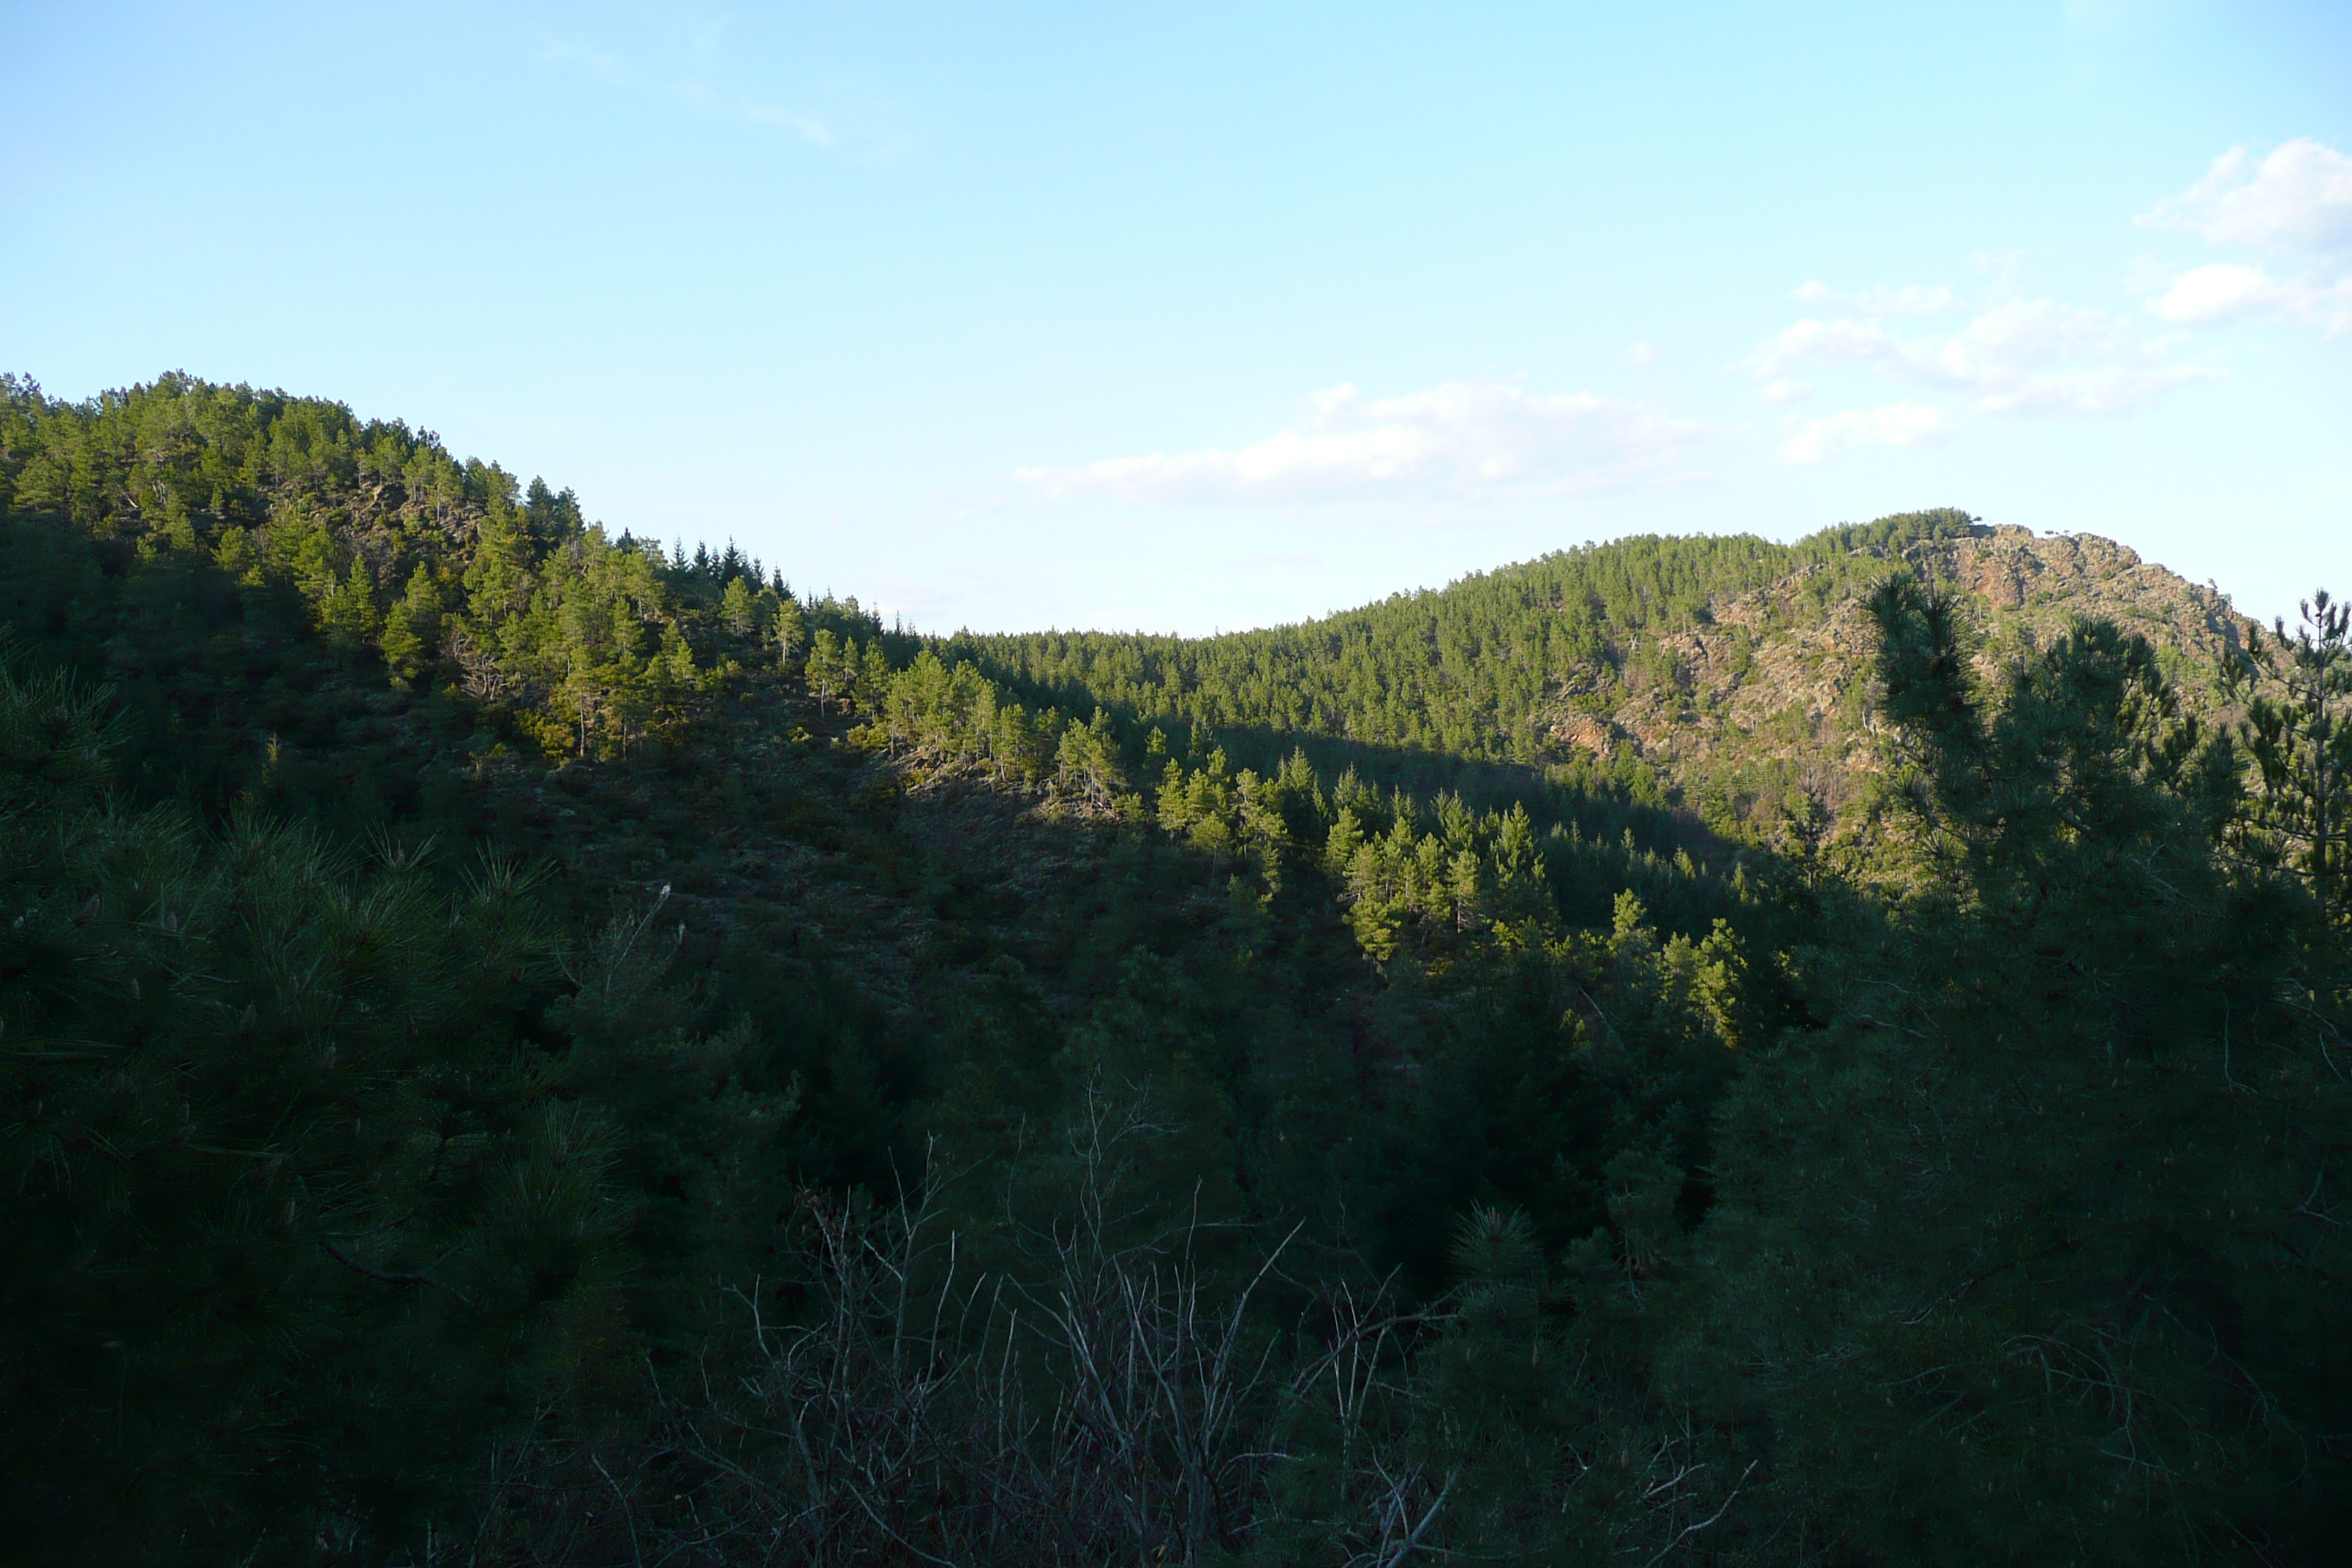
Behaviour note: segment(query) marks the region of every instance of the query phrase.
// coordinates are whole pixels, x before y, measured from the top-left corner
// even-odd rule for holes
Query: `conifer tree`
[[[2352,1093],[2326,1059],[2344,984],[2273,880],[2235,879],[2216,853],[2235,801],[2228,748],[2181,717],[2147,645],[2093,624],[2011,671],[1996,699],[1976,689],[1948,602],[1900,580],[1877,595],[1882,677],[1927,878],[1916,897],[1822,971],[1811,1007],[1827,1026],[1759,1055],[1728,1099],[1716,1163],[1719,1203],[1701,1237],[1705,1306],[1682,1352],[1679,1388],[1726,1423],[1766,1422],[1748,1530],[1902,1561],[2144,1561],[2191,1553],[2304,1561],[2340,1523],[2344,1463],[2320,1437],[2352,1388],[2352,1354],[2311,1310],[2352,1258],[2333,1219],[2328,1143],[2352,1113]]]
[[[379,628],[373,577],[364,556],[354,551],[347,573],[339,580],[329,578],[318,602],[319,626],[330,641],[344,647],[359,647],[374,640]]]
[[[840,641],[830,628],[820,627],[814,633],[803,673],[809,689],[817,700],[821,710],[844,689],[844,656]]]
[[[2336,920],[2352,919],[2352,604],[2336,603],[2323,590],[2301,605],[2301,624],[2290,634],[2282,617],[2269,640],[2254,630],[2245,667],[2235,672],[2242,690],[2252,676],[2262,687],[2250,694],[2242,738],[2258,784],[2248,816],[2254,841],[2278,854]]]
[[[789,668],[806,640],[805,621],[800,605],[789,592],[777,590],[770,627],[776,644],[778,668]]]
[[[756,602],[747,578],[742,574],[730,576],[722,595],[720,617],[727,629],[737,637],[748,639],[757,631]]]
[[[339,1538],[371,1554],[417,1542],[431,1515],[461,1505],[489,1436],[557,1396],[602,1334],[615,1217],[601,1175],[609,1143],[592,1112],[548,1100],[497,1007],[544,942],[511,869],[493,865],[453,901],[397,850],[362,868],[305,831],[240,819],[213,842],[173,810],[129,811],[107,801],[107,692],[0,668],[0,891],[16,916],[0,933],[0,1090],[14,1117],[0,1152],[0,1509],[11,1522],[10,1555],[30,1562],[309,1561]]]

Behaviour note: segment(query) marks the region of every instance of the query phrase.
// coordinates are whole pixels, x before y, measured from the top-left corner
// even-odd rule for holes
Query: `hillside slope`
[[[1675,795],[1723,827],[1771,812],[1770,787],[1793,787],[1837,813],[1856,798],[1858,776],[1874,769],[1868,687],[1875,656],[1875,631],[1859,595],[1828,596],[1813,591],[1822,577],[1844,584],[1837,567],[1813,561],[1769,585],[1714,601],[1695,626],[1654,634],[1672,679],[1606,687],[1580,672],[1563,680],[1561,696],[1531,715],[1551,742],[1608,759],[1622,750],[1656,770]],[[2220,594],[2139,559],[2130,549],[2094,535],[2038,536],[2024,529],[1974,527],[1965,535],[1913,541],[1885,552],[1964,597],[1982,674],[2057,642],[2081,620],[2106,620],[2158,647],[2192,710],[2217,716],[2225,705],[2215,674],[2244,648],[2249,626]]]
[[[2158,646],[2194,709],[2218,710],[2217,670],[2243,646],[2248,624],[2221,596],[2097,536],[2040,536],[1940,510],[1831,529],[1788,546],[1751,537],[1628,540],[1568,552],[1300,626],[1198,640],[1093,633],[952,638],[945,647],[1008,681],[1077,710],[1099,703],[1139,725],[1202,728],[1258,761],[1298,742],[1338,758],[1388,753],[1397,773],[1459,782],[1465,763],[1495,764],[1522,778],[1693,811],[1717,830],[1770,840],[1793,793],[1834,816],[1853,801],[1868,753],[1867,677],[1875,646],[1863,599],[1887,572],[1909,569],[1964,597],[1981,668],[2052,644],[2080,618],[2106,619]]]
[[[2104,542],[1994,531],[1945,510],[1807,538],[1637,539],[1558,554],[1307,625],[1195,641],[1097,634],[925,637],[790,584],[732,548],[665,551],[590,522],[575,498],[332,403],[173,377],[79,405],[0,383],[0,1501],[30,1563],[386,1562],[610,1563],[1398,1561],[1421,1546],[1483,1560],[1810,1562],[2281,1560],[2342,1534],[2349,1351],[2326,1308],[2348,1266],[2331,1174],[2352,995],[2335,836],[2352,737],[2284,751],[2176,723],[2171,702],[2217,710],[2216,660],[2246,634],[2221,601]],[[2303,737],[2336,688],[2271,680],[2252,718]]]

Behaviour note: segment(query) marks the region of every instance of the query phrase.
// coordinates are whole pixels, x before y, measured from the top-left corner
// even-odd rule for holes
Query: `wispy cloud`
[[[639,69],[625,58],[577,38],[557,39],[541,49],[541,62],[575,68],[608,86],[660,98],[698,117],[786,133],[805,145],[821,150],[849,152],[871,160],[887,159],[904,149],[887,139],[845,133],[835,120],[803,107],[751,97],[711,84],[708,73],[719,52],[717,29],[708,26],[693,31],[689,40],[690,75],[670,75]]]
[[[1016,477],[1045,496],[1102,495],[1139,500],[1202,504],[1397,498],[1466,498],[1518,490],[1580,492],[1689,479],[1684,460],[1709,434],[1700,423],[1669,418],[1638,403],[1585,394],[1538,395],[1504,383],[1450,383],[1396,397],[1372,399],[1348,384],[1311,395],[1297,425],[1244,447],[1110,458],[1076,468],[1024,468]]]
[[[2017,293],[2019,280],[2023,271],[2025,257],[2023,250],[2012,248],[1994,251],[1981,249],[1972,252],[1970,258],[1971,266],[1986,281],[1994,297],[2005,299]]]
[[[1987,413],[2109,414],[2135,409],[2181,385],[2220,378],[2216,370],[2166,363],[2158,348],[2138,339],[2123,321],[2105,312],[2043,300],[2013,301],[1991,307],[1948,334],[1903,338],[1867,318],[1802,319],[1765,342],[1749,357],[1748,365],[1775,400],[1788,396],[1788,372],[1803,364],[1857,364],[1912,384],[1964,395],[1975,410]]]
[[[1952,434],[1953,426],[1941,409],[1905,400],[1873,409],[1845,411],[1805,423],[1781,447],[1782,460],[1798,465],[1818,464],[1846,449],[1870,446],[1908,447],[1942,439]]]
[[[666,83],[660,90],[697,115],[762,127],[781,128],[809,145],[827,149],[835,145],[836,136],[824,121],[808,111],[743,99],[718,91],[699,81],[688,79]]]
[[[543,63],[568,65],[582,69],[599,79],[614,85],[633,85],[629,75],[619,58],[575,39],[560,39],[547,45],[540,54]]]
[[[754,124],[780,126],[788,130],[813,145],[829,148],[835,143],[835,134],[824,121],[807,112],[762,104],[746,104],[741,108],[745,118]]]

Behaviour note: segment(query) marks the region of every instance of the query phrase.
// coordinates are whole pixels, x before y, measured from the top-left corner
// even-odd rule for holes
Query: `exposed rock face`
[[[2188,582],[2162,566],[2147,563],[2122,544],[2093,535],[2037,536],[2024,528],[2003,527],[1941,549],[1925,563],[1979,602],[1996,630],[2022,631],[2034,644],[2062,633],[2076,617],[2105,618],[2207,667],[2243,642],[2248,622],[2215,590]]]
[[[1550,732],[1555,742],[1601,756],[1606,756],[1618,737],[1615,727],[1588,714],[1571,712],[1553,721]]]
[[[1564,691],[1539,721],[1558,753],[1607,756],[1622,748],[1655,770],[1687,800],[1727,774],[1770,775],[1772,788],[1802,790],[1833,812],[1853,796],[1860,775],[1875,769],[1870,686],[1875,633],[1861,600],[1846,595],[1822,606],[1806,584],[1828,569],[1813,563],[1764,589],[1713,604],[1709,624],[1662,636],[1625,662],[1624,679],[1606,690]],[[1914,548],[1913,565],[1966,595],[1979,638],[1978,658],[1986,671],[2063,636],[2080,619],[2105,619],[2158,647],[2189,708],[2215,716],[2222,703],[2214,676],[2231,652],[2242,647],[2252,625],[2217,592],[2143,560],[2124,545],[2093,535],[2039,536],[2025,528],[2001,527]]]

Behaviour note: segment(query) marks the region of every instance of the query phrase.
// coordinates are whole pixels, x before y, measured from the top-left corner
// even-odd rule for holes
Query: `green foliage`
[[[1276,737],[1324,736],[1489,762],[1558,761],[1538,715],[1559,689],[1582,689],[1599,705],[1615,689],[1675,679],[1660,635],[1709,623],[1721,600],[1761,588],[1808,564],[1820,568],[1807,584],[1818,599],[1842,598],[1885,570],[1885,557],[1913,542],[1969,532],[1966,515],[1947,511],[1888,518],[1866,530],[1834,530],[1790,547],[1754,538],[1635,538],[1560,553],[1307,625],[1203,639],[1079,632],[951,639],[950,650],[977,659],[990,674],[1049,691],[1066,706],[1099,705],[1141,723],[1261,731]]]
[[[951,1546],[959,1561],[1097,1561],[1107,1548],[1244,1563],[2317,1560],[2344,1529],[2341,1152],[2347,1125],[2344,613],[2321,597],[2300,632],[2249,642],[2228,724],[2181,696],[2185,655],[2093,621],[2029,640],[1937,575],[1987,533],[1960,511],[1908,513],[1801,541],[1637,539],[1570,552],[1308,625],[1202,640],[1093,634],[923,638],[741,556],[609,536],[572,497],[329,403],[172,376],[79,405],[0,382],[0,614],[17,641],[0,679],[0,1068],[5,1083],[0,1487],[29,1561],[836,1562]]]
[[[456,463],[433,437],[395,423],[359,422],[342,405],[172,377],[80,405],[59,404],[14,378],[0,386],[0,499],[20,513],[68,515],[100,538],[131,540],[143,554],[202,552],[245,587],[290,589],[331,647],[376,649],[404,684],[446,687],[473,701],[490,723],[557,756],[625,756],[638,746],[674,744],[713,692],[730,654],[759,646],[765,635],[758,567],[730,553],[725,563],[686,571],[626,536],[616,542],[583,520],[575,499],[535,480],[519,501],[517,481],[492,465]]]
[[[362,868],[303,830],[240,820],[211,837],[169,808],[131,810],[105,797],[105,689],[0,671],[0,900],[10,911],[0,973],[0,1095],[12,1110],[0,1152],[6,1162],[0,1411],[13,1552],[24,1561],[308,1559],[320,1539],[399,1535],[465,1494],[487,1433],[524,1428],[537,1405],[573,1379],[607,1333],[615,1208],[601,1174],[612,1148],[595,1116],[551,1101],[499,1003],[545,950],[520,879],[494,862],[451,895],[426,879],[416,857],[386,848]]]
[[[2147,1560],[2188,1555],[2308,1562],[2341,1523],[2342,1459],[2324,1436],[2345,1410],[2351,1368],[2320,1304],[2349,1258],[2327,1207],[2329,1142],[2352,1107],[2328,1047],[2341,1028],[2342,959],[2274,881],[2234,879],[2215,851],[2232,808],[2230,750],[2178,716],[2146,644],[2091,625],[1983,693],[1969,679],[1947,602],[1899,584],[1878,595],[1888,709],[1904,721],[1916,821],[1937,870],[1931,882],[1855,944],[1820,1004],[1828,1026],[1768,1051],[1731,1089],[1718,1132],[1719,1201],[1698,1240],[1706,1300],[1682,1351],[1681,1385],[1721,1421],[1769,1423],[1769,1482],[1751,1491],[1749,1532],[1796,1531],[1840,1550],[1931,1562]]]
[[[2324,590],[2302,606],[2302,624],[2290,635],[2282,619],[2271,642],[2254,631],[2245,664],[2231,671],[2235,688],[2258,685],[2249,695],[2242,740],[2257,783],[2247,815],[2248,842],[2259,854],[2294,869],[2333,919],[2352,919],[2352,726],[2343,710],[2352,700],[2352,605],[2333,602]]]

